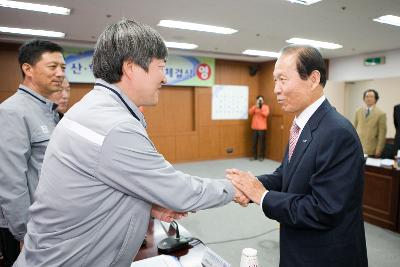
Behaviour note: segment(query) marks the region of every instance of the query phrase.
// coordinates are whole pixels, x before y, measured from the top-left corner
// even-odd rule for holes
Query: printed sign
[[[94,83],[95,79],[93,75],[92,66],[93,50],[76,49],[70,48],[72,49],[66,49],[64,54],[66,66],[65,74],[70,83]]]
[[[215,59],[210,58],[187,56],[169,55],[165,69],[165,73],[167,80],[167,85],[184,86],[199,86],[210,87],[214,85],[215,75]],[[92,70],[92,59],[94,50],[90,49],[91,50],[69,48],[65,50],[66,75],[70,83],[94,83],[95,79]]]
[[[172,55],[168,57],[165,73],[167,78],[167,85],[190,86],[199,86],[210,87],[214,85],[215,69],[215,59],[210,58],[187,56],[182,56]]]

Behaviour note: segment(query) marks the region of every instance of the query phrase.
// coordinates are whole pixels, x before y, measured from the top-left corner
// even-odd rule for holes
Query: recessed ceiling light
[[[25,29],[20,28],[2,27],[0,25],[0,32],[16,34],[29,35],[39,36],[52,37],[61,38],[65,37],[65,33],[52,31],[43,30]]]
[[[188,30],[201,31],[214,33],[223,34],[232,34],[237,32],[237,30],[229,28],[222,27],[210,25],[200,24],[187,22],[170,20],[161,20],[158,25],[159,26],[171,28],[185,29]]]
[[[198,47],[196,44],[185,43],[177,42],[165,42],[165,44],[168,48],[172,48],[187,49],[194,49]]]
[[[248,49],[242,52],[242,54],[257,56],[269,57],[273,58],[277,58],[281,55],[279,54],[281,53],[273,52],[258,50],[254,50]]]
[[[286,0],[292,3],[295,3],[305,5],[310,5],[321,1],[323,0]]]
[[[389,15],[385,15],[378,18],[372,20],[378,22],[392,25],[396,26],[400,26],[400,18],[399,16]]]
[[[292,38],[288,40],[286,40],[286,42],[294,44],[304,45],[308,45],[320,48],[329,49],[338,49],[343,47],[343,46],[338,44],[326,42],[319,41],[307,39],[299,38]]]
[[[0,0],[0,7],[5,7],[18,9],[25,10],[41,12],[52,14],[65,15],[69,15],[71,10],[67,8],[55,6],[39,4],[37,4],[26,2],[12,1],[4,0]]]

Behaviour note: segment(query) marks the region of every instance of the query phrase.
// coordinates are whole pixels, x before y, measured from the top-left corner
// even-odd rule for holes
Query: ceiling
[[[254,49],[278,52],[283,46],[287,45],[286,40],[292,37],[298,37],[342,44],[343,48],[335,50],[320,50],[325,58],[331,58],[396,49],[400,49],[400,28],[372,21],[373,18],[388,14],[400,16],[400,0],[324,0],[310,6],[294,4],[283,0],[143,0],[41,0],[32,2],[72,8],[71,15],[65,16],[26,11],[0,7],[0,26],[42,29],[65,32],[65,39],[54,39],[64,46],[85,47],[93,47],[96,39],[106,25],[119,20],[123,17],[136,19],[153,27],[161,34],[166,41],[184,42],[197,44],[198,48],[194,50],[176,50],[170,49],[171,53],[187,54],[259,62],[271,60],[272,58],[247,56],[240,54],[244,49]],[[237,29],[237,34],[225,35],[166,28],[156,26],[161,19],[169,19],[221,26]],[[20,42],[33,37],[0,34],[0,40],[10,42]]]

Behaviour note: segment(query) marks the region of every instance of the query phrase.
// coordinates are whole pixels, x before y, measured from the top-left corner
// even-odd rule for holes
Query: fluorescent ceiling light
[[[279,54],[281,53],[273,52],[258,50],[254,50],[248,49],[242,52],[242,54],[243,54],[255,56],[269,57],[273,58],[277,58],[281,55]]]
[[[318,2],[323,1],[321,0],[286,0],[292,3],[295,3],[305,5],[311,5]]]
[[[286,42],[294,44],[305,45],[309,45],[320,48],[331,49],[338,49],[343,47],[343,46],[338,44],[326,42],[319,41],[307,39],[299,38],[292,38],[288,40],[286,40]]]
[[[19,9],[33,11],[42,12],[51,14],[68,15],[69,15],[71,10],[67,8],[55,6],[39,4],[37,4],[25,2],[14,1],[0,0],[0,7],[5,7]]]
[[[215,26],[209,25],[201,24],[186,22],[170,20],[160,20],[158,26],[166,27],[171,28],[185,29],[188,30],[201,31],[214,33],[223,34],[232,34],[236,32],[237,32],[237,30],[229,28]]]
[[[400,17],[392,15],[386,15],[372,20],[378,22],[392,25],[396,26],[400,26]]]
[[[165,45],[170,48],[188,49],[194,49],[198,47],[196,44],[185,43],[177,42],[165,42]]]
[[[0,32],[16,34],[31,35],[37,36],[54,37],[61,38],[65,37],[65,33],[52,31],[43,30],[25,29],[19,28],[1,27],[0,25]]]

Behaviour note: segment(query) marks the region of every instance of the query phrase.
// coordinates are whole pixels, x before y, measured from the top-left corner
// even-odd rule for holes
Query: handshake
[[[235,188],[235,196],[233,201],[241,205],[241,206],[246,207],[250,201],[259,205],[262,197],[268,191],[258,179],[250,172],[246,172],[235,169],[226,169],[226,178],[231,181]]]
[[[226,169],[226,178],[231,181],[235,189],[235,196],[233,201],[239,204],[245,208],[251,200],[254,203],[259,204],[264,193],[268,191],[258,179],[250,172],[246,172],[236,169]],[[165,222],[172,222],[173,220],[177,220],[187,216],[189,214],[186,212],[178,212],[161,207],[157,205],[153,204],[151,211],[151,216]]]

